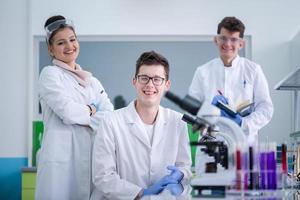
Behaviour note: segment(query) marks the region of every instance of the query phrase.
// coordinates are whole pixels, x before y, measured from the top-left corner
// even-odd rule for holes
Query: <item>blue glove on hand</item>
[[[166,189],[170,191],[170,193],[174,196],[178,196],[182,193],[184,189],[182,185],[183,184],[178,183],[180,184],[171,184],[167,185]]]
[[[235,122],[240,126],[241,126],[242,120],[242,118],[240,114],[236,114],[235,117],[233,117],[228,114],[223,110],[221,110],[221,116],[225,117],[234,121]]]
[[[220,101],[224,103],[224,104],[228,104],[228,99],[222,95],[218,95],[214,96],[214,97],[211,103],[216,106],[218,101]]]
[[[178,181],[178,183],[181,181],[184,175],[176,166],[167,166],[167,169],[170,170],[171,170],[171,172],[170,176],[174,179]]]
[[[143,195],[141,196],[150,195],[156,195],[160,193],[168,184],[177,184],[178,182],[169,175],[168,175],[166,176],[165,176],[159,180],[159,181],[154,184],[143,190]]]
[[[97,103],[94,101],[91,102],[93,103],[89,104],[93,106],[96,108],[96,112],[100,110],[99,105],[99,103]]]

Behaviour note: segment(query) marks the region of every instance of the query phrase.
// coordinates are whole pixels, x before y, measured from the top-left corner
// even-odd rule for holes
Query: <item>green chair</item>
[[[192,125],[188,123],[188,127],[189,139],[190,142],[197,142],[199,138],[200,133],[199,131],[193,132],[192,129]],[[196,166],[195,165],[195,157],[197,146],[191,146],[191,151],[192,163],[192,167]]]
[[[36,154],[39,149],[40,149],[42,140],[42,137],[44,129],[43,122],[41,121],[33,121],[33,134],[32,151],[32,166],[36,166]]]

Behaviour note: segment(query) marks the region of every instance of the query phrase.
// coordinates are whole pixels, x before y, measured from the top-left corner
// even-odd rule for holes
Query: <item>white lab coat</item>
[[[68,71],[56,66],[49,66],[44,67],[40,75],[38,90],[43,113],[44,133],[38,163],[37,173],[36,200],[84,200],[90,198],[91,190],[91,151],[93,139],[95,132],[95,127],[99,127],[99,121],[104,112],[98,112],[92,117],[90,117],[88,108],[86,105],[96,101],[100,103],[100,107],[101,111],[112,111],[113,107],[102,85],[96,78],[92,77],[87,87],[82,87]]]
[[[189,89],[189,94],[200,100],[204,100],[211,102],[214,96],[218,94],[218,90],[222,91],[224,96],[228,98],[229,104],[233,107],[245,99],[255,103],[254,112],[247,116],[242,118],[242,129],[248,137],[248,143],[255,143],[257,140],[258,131],[270,121],[273,115],[273,105],[271,99],[267,81],[260,66],[257,64],[245,58],[237,56],[233,61],[231,67],[225,67],[221,59],[217,58],[197,68]]]
[[[245,58],[244,58],[238,56],[234,59],[231,67],[225,67],[221,59],[217,58],[197,68],[191,84],[189,88],[189,94],[199,100],[204,100],[211,102],[214,96],[218,94],[219,89],[229,101],[229,105],[234,106],[244,100],[248,100],[255,103],[255,107],[254,112],[247,116],[242,118],[242,124],[241,126],[246,135],[248,135],[248,143],[256,143],[258,131],[263,127],[271,120],[273,113],[273,105],[271,100],[267,81],[260,66],[257,64]]]
[[[129,106],[115,111],[106,116],[101,122],[94,144],[92,160],[92,177],[94,185],[91,200],[114,199],[134,199],[142,188],[148,187],[156,182],[164,176],[170,173],[166,168],[169,165],[176,165],[184,174],[184,179],[189,179],[191,175],[190,169],[191,165],[190,148],[188,141],[187,125],[181,120],[182,114],[160,106],[155,126],[152,147],[145,129],[144,124],[136,111],[134,102],[131,102]]]

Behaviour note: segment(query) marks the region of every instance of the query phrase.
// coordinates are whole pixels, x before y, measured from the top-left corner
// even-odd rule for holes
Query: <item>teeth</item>
[[[144,91],[145,94],[147,95],[151,95],[155,93],[155,92],[148,91]]]
[[[74,52],[73,49],[72,51],[69,51],[65,52],[69,54]]]

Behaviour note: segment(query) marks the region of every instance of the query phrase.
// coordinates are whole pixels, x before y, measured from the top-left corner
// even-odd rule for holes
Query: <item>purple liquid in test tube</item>
[[[244,174],[243,173],[244,177],[244,180],[243,178],[244,184],[244,190],[247,190],[248,188],[248,172],[249,174],[248,167],[248,153],[246,152],[243,153],[242,167]]]
[[[266,165],[267,161],[267,154],[265,152],[261,152],[259,156],[260,166],[260,178],[261,176],[260,183],[260,189],[266,189],[266,177],[267,165],[266,167],[267,163]]]
[[[271,151],[267,153],[267,178],[268,176],[267,187],[269,189],[275,189],[277,188],[276,175],[276,167],[275,152],[273,151]]]

